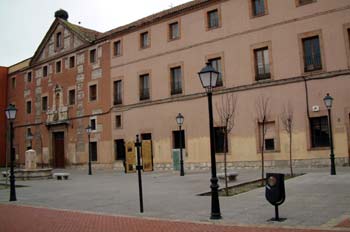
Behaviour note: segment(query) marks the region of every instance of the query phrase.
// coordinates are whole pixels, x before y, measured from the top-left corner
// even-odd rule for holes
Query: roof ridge
[[[213,0],[193,0],[165,10],[150,15],[137,20],[133,22],[127,24],[110,30],[103,33],[98,37],[103,37],[108,36],[115,33],[121,32],[128,29],[146,24],[155,20],[161,18],[175,14],[181,11],[186,10],[190,8]]]

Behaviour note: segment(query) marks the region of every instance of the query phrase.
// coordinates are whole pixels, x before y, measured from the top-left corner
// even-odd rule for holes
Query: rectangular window
[[[62,44],[62,33],[60,32],[59,31],[56,35],[56,48],[61,48]]]
[[[217,71],[220,73],[218,78],[217,81],[216,86],[218,87],[223,86],[222,71],[221,58],[219,57],[220,58],[209,59],[208,62],[210,62],[211,66]]]
[[[265,15],[265,10],[266,6],[265,5],[265,0],[252,0],[252,10],[253,16],[260,16]]]
[[[315,2],[315,0],[298,0],[298,5],[303,5]]]
[[[180,67],[175,67],[170,69],[171,77],[171,95],[180,94],[182,93],[182,76],[181,67],[179,66]]]
[[[276,149],[275,143],[276,141],[276,130],[275,123],[274,121],[264,122],[264,127],[263,129],[263,125],[261,122],[257,125],[259,125],[259,151],[262,147],[263,144],[265,146],[263,147],[265,151],[275,151]],[[264,141],[262,141],[263,136],[263,132],[264,134]]]
[[[16,88],[16,78],[11,78],[11,86],[12,88]]]
[[[270,67],[269,54],[268,47],[264,47],[264,48],[255,49],[254,51],[255,61],[255,77],[257,81],[260,80],[269,79],[271,75],[270,74]]]
[[[75,89],[71,89],[73,90],[69,90],[69,97],[68,101],[69,105],[74,105],[75,103]]]
[[[90,142],[91,156],[91,161],[97,161],[97,142]]]
[[[180,35],[179,34],[179,24],[178,22],[174,22],[174,23],[169,24],[169,40],[173,40],[178,39]]]
[[[215,138],[214,142],[215,144],[215,152],[217,153],[221,153],[228,152],[228,141],[226,136],[226,143],[224,140],[225,138],[224,127],[216,127],[214,128]],[[224,145],[225,143],[225,147]]]
[[[310,122],[311,140],[311,146],[314,147],[327,147],[330,145],[329,140],[329,136],[328,117],[326,116],[322,116],[324,117],[320,117],[310,118]]]
[[[122,104],[122,80],[116,80],[118,81],[114,81],[113,85],[114,93],[114,105]]]
[[[149,74],[143,74],[145,75],[140,75],[140,98],[138,99],[142,100],[146,100],[150,99],[149,88]]]
[[[207,13],[207,18],[208,24],[208,28],[211,29],[219,27],[219,17],[218,10],[216,9],[208,12]]]
[[[95,84],[96,85],[91,85],[89,88],[89,97],[90,101],[96,101],[97,99],[97,85]]]
[[[32,80],[32,72],[28,72],[27,75],[27,81],[29,84]]]
[[[96,61],[96,49],[92,49],[91,51],[90,49],[90,63],[95,63]]]
[[[27,114],[31,114],[32,110],[32,106],[31,101],[27,101],[26,104],[26,110]]]
[[[119,39],[117,42],[116,40],[113,44],[114,50],[113,48],[114,52],[114,56],[120,56],[121,54],[121,42]]]
[[[144,32],[140,34],[140,46],[141,48],[145,48],[149,47],[149,36],[148,32]]]
[[[43,77],[46,77],[48,74],[48,66],[46,65],[44,66],[43,67],[43,71],[42,69],[43,73]]]
[[[116,115],[115,120],[115,124],[116,128],[121,128],[122,126],[121,115]]]
[[[302,41],[303,45],[304,65],[304,71],[306,72],[318,70],[321,70],[322,68],[321,54],[320,49],[319,36],[313,36],[315,37],[305,38]]]
[[[274,139],[270,139],[272,138],[268,139],[265,139],[265,145],[264,143],[265,147],[266,152],[267,151],[271,151],[275,150],[275,146]]]
[[[177,130],[178,131],[173,131],[173,149],[180,149],[181,146],[184,150],[185,146],[186,148],[185,143],[185,135],[184,130],[181,130],[181,132]],[[180,142],[180,140],[181,141],[181,145]],[[181,136],[181,140],[180,139]]]
[[[74,68],[75,66],[75,56],[71,56],[70,58],[69,56],[69,68]]]
[[[61,61],[57,61],[56,64],[56,73],[60,73],[61,71]]]
[[[43,97],[42,98],[42,111],[45,111],[43,112],[47,111],[48,103],[48,98],[49,97],[45,96]]]
[[[96,119],[94,118],[92,119],[90,119],[90,123],[91,131],[96,131]]]

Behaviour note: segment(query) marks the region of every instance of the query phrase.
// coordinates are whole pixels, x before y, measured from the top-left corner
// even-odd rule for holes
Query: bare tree
[[[292,178],[294,174],[293,174],[292,155],[292,140],[293,122],[293,108],[289,101],[288,104],[288,105],[284,107],[282,112],[281,115],[281,119],[283,127],[284,130],[288,133],[289,137],[289,153],[290,167],[290,171]]]
[[[265,147],[264,145],[265,137],[267,130],[266,124],[267,122],[267,118],[269,117],[270,113],[270,109],[269,104],[270,100],[269,98],[262,95],[261,96],[257,98],[255,103],[256,105],[256,111],[258,123],[259,135],[260,142],[261,148],[260,146],[261,158],[261,178],[262,180],[261,185],[264,185],[264,153]]]
[[[227,95],[222,95],[220,104],[216,104],[216,109],[219,117],[220,123],[221,128],[222,126],[224,137],[224,145],[223,143],[224,151],[224,165],[225,187],[225,191],[226,195],[228,195],[228,191],[227,170],[227,152],[226,148],[228,143],[227,138],[228,136],[231,132],[234,126],[235,120],[235,112],[237,108],[237,97],[233,94],[225,94]]]

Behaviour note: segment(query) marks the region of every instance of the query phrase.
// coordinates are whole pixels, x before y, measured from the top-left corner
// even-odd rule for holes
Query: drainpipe
[[[304,76],[302,77],[304,81],[305,94],[306,102],[306,109],[308,120],[310,119],[309,105],[309,101],[308,88],[307,81],[305,77]]]

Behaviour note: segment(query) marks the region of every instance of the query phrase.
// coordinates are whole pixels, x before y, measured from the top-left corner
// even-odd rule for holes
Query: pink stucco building
[[[86,165],[88,157],[88,144],[85,129],[89,124],[93,126],[91,145],[95,167],[112,167],[123,169],[123,161],[129,156],[124,146],[138,134],[145,140],[151,140],[153,170],[178,168],[178,128],[175,118],[179,112],[185,117],[183,128],[185,150],[185,169],[208,168],[210,163],[207,99],[197,74],[208,61],[222,74],[213,94],[214,119],[216,130],[216,155],[219,163],[223,161],[223,151],[227,149],[229,166],[260,166],[260,148],[265,150],[266,166],[288,165],[289,155],[289,137],[283,128],[282,113],[288,104],[293,110],[292,148],[294,166],[329,165],[328,117],[322,98],[329,92],[333,98],[332,119],[336,161],[338,165],[349,162],[350,140],[349,128],[350,114],[350,50],[349,46],[350,26],[350,3],[346,0],[329,1],[324,0],[196,0],[158,13],[121,27],[102,33],[71,24],[63,11],[56,12],[56,18],[37,50],[30,59],[9,68],[8,81],[8,102],[17,105],[19,116],[15,122],[16,132],[15,144],[20,163],[24,163],[24,153],[30,142],[27,138],[29,131],[34,135],[32,146],[39,154],[37,162],[56,167]],[[228,136],[228,147],[224,147],[220,119],[215,109],[226,95],[233,94],[237,99],[234,129]],[[262,142],[256,103],[263,98],[268,101],[266,133]]]

